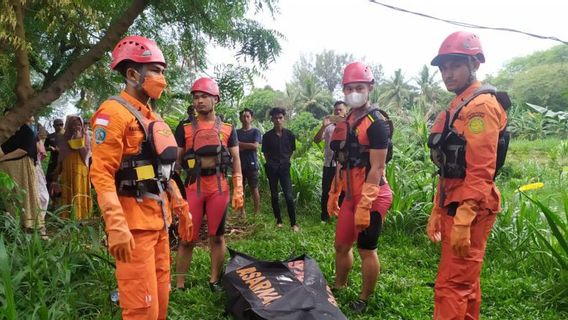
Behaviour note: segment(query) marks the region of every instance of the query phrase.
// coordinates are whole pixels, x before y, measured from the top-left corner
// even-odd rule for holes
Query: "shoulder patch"
[[[107,134],[105,129],[101,127],[97,127],[94,132],[95,142],[96,144],[100,144],[103,143],[106,138],[106,134]]]
[[[485,125],[483,117],[477,116],[470,118],[467,125],[469,130],[474,134],[478,134],[484,131],[485,129]]]

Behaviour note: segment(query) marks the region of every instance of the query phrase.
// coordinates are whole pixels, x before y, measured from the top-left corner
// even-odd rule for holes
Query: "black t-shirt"
[[[387,123],[382,119],[378,119],[369,126],[367,130],[367,135],[369,139],[369,149],[387,149],[389,143],[390,129]]]
[[[278,136],[275,130],[273,129],[263,134],[262,145],[262,152],[264,153],[267,165],[277,167],[281,165],[289,165],[292,154],[296,147],[294,134],[289,129],[283,129],[282,135]]]
[[[243,171],[252,170],[259,170],[257,150],[241,150],[239,153],[242,167]],[[252,128],[246,131],[243,128],[236,130],[239,142],[252,143],[262,143],[262,136],[260,131],[256,128]]]
[[[26,123],[20,127],[17,132],[1,145],[3,152],[7,154],[14,151],[19,148],[25,150],[27,154],[35,163],[37,160],[37,153],[36,136],[32,129]]]

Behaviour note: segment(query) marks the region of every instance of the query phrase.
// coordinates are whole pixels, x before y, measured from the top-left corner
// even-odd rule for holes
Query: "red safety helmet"
[[[444,56],[450,56],[454,55],[459,56],[475,56],[479,62],[484,63],[485,59],[483,51],[479,37],[475,34],[463,31],[459,31],[451,34],[445,39],[439,49],[438,54],[431,62],[431,66],[438,66]]]
[[[352,62],[345,67],[342,82],[343,85],[351,83],[362,82],[370,83],[374,83],[374,77],[371,69],[367,66],[360,62]]]
[[[114,70],[122,61],[130,60],[139,63],[159,63],[166,66],[166,63],[162,52],[154,41],[140,36],[127,36],[117,44],[112,52],[112,61],[110,67]]]
[[[219,97],[220,96],[218,84],[212,79],[207,77],[203,77],[198,79],[197,79],[194,83],[191,88],[191,93],[195,92],[196,91],[204,92],[211,95]]]

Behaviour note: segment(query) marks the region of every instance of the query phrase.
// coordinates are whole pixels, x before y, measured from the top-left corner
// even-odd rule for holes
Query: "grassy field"
[[[422,230],[410,234],[392,230],[387,223],[383,234],[380,239],[379,250],[382,272],[376,292],[370,301],[367,314],[359,316],[350,315],[347,304],[357,298],[361,285],[359,262],[356,255],[356,262],[350,276],[349,287],[337,296],[339,305],[349,319],[430,319],[433,308],[433,287],[439,256],[439,246],[430,243]],[[298,234],[287,228],[277,229],[268,207],[264,206],[263,214],[256,216],[249,215],[251,235],[243,239],[228,240],[228,245],[237,250],[264,259],[284,260],[292,255],[308,254],[316,260],[329,283],[333,284],[334,270],[334,224],[321,224],[313,213],[300,212],[298,220],[302,228]],[[515,261],[505,260],[490,240],[486,262],[482,275],[483,300],[482,315],[484,319],[566,319],[568,313],[546,308],[541,289],[545,286],[546,280],[540,277],[515,270]],[[196,259],[187,281],[192,288],[185,292],[174,292],[171,297],[170,312],[172,319],[223,319],[223,308],[224,300],[221,295],[211,293],[207,285],[209,274],[209,259],[207,249],[199,248],[196,253]]]
[[[497,181],[503,195],[503,208],[489,240],[482,276],[483,303],[481,311],[483,319],[568,319],[568,251],[562,251],[566,238],[566,223],[568,215],[568,198],[566,192],[568,149],[566,141],[549,139],[540,141],[513,141],[507,163]],[[42,242],[37,235],[24,234],[14,219],[3,213],[0,217],[0,319],[120,319],[119,308],[108,299],[116,286],[113,261],[104,248],[102,223],[96,220],[91,224],[73,221],[62,221],[53,215],[48,218],[52,241]],[[422,149],[410,144],[406,149],[397,150],[393,163],[389,164],[389,180],[396,191],[393,207],[389,213],[378,245],[382,271],[377,288],[364,315],[353,316],[346,306],[357,297],[361,286],[360,266],[357,254],[348,287],[337,295],[339,305],[349,319],[431,319],[433,307],[433,289],[439,256],[439,246],[429,242],[424,232],[432,197],[431,165]],[[328,282],[334,283],[334,221],[328,224],[320,224],[318,199],[321,156],[308,151],[294,160],[292,173],[298,204],[298,221],[301,226],[300,233],[293,233],[290,228],[276,228],[269,202],[269,192],[265,181],[261,181],[262,213],[255,217],[248,202],[248,219],[239,221],[231,214],[227,230],[229,247],[264,260],[281,260],[306,253],[315,259]],[[209,255],[207,247],[197,247],[187,280],[188,291],[175,291],[171,293],[169,319],[231,319],[224,311],[224,295],[211,293],[207,284],[209,275]],[[555,215],[555,228],[550,225],[540,209],[525,196],[515,190],[529,182],[544,182],[544,188],[527,191],[527,195],[539,201]],[[17,201],[19,191],[0,176],[0,199],[4,203]]]

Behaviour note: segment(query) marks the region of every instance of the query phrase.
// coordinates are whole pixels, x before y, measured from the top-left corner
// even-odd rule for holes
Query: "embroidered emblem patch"
[[[106,136],[106,132],[104,128],[102,128],[98,127],[100,128],[96,128],[94,135],[96,144],[100,144],[105,141]]]
[[[468,127],[471,132],[475,134],[478,134],[484,131],[485,130],[485,126],[483,118],[479,117],[475,117],[471,119],[470,119],[468,123]]]

